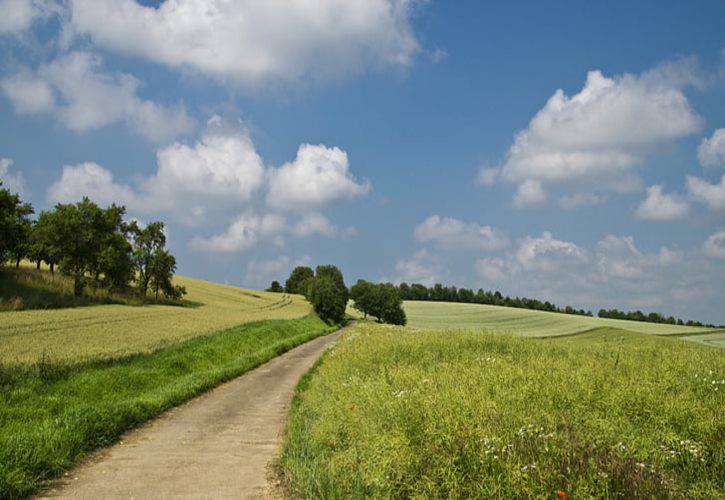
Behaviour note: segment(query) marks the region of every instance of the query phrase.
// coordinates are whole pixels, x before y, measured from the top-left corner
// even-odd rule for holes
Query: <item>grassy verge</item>
[[[193,339],[150,354],[137,355],[122,359],[67,365],[42,361],[31,367],[3,367],[0,371],[0,498],[22,497],[34,491],[43,480],[58,474],[79,460],[89,451],[112,443],[125,431],[174,406],[222,382],[237,376],[293,347],[334,329],[315,317],[311,316],[303,319],[252,323],[204,337]]]
[[[725,352],[679,340],[611,330],[558,340],[531,340],[510,335],[467,332],[422,331],[361,324],[342,337],[310,377],[303,381],[293,407],[281,463],[291,494],[306,498],[558,498],[557,494],[574,498],[725,498]]]

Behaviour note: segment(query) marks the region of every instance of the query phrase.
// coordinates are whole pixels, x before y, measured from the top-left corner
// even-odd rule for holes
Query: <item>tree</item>
[[[314,273],[311,267],[305,266],[296,266],[293,270],[289,277],[286,281],[284,289],[286,293],[306,295],[310,280],[314,279]]]
[[[176,268],[176,258],[166,250],[160,249],[154,252],[150,267],[150,287],[154,292],[157,300],[160,291],[167,297],[177,299],[181,298],[186,292],[184,287],[173,285],[173,278]]]
[[[32,225],[29,217],[34,211],[31,204],[22,202],[19,195],[11,193],[9,190],[0,188],[0,265],[10,258],[14,260],[18,267],[21,259],[29,252],[28,243],[28,239],[31,231]]]
[[[402,298],[397,288],[391,284],[375,284],[367,282],[363,280],[359,280],[351,289],[350,296],[355,303],[354,307],[360,311],[366,316],[369,314],[377,318],[379,322],[382,322],[401,325],[405,325],[407,321],[405,313],[402,307]]]
[[[55,214],[52,218],[52,225],[51,230],[54,234],[54,244],[60,257],[59,265],[63,272],[74,277],[74,295],[80,296],[86,284],[86,273],[99,273],[98,269],[101,252],[113,232],[118,229],[112,224],[115,217],[107,214],[85,196],[82,201],[75,204],[58,204],[55,209]],[[124,213],[124,208],[113,205],[108,209],[115,213]]]
[[[317,314],[322,320],[332,323],[338,323],[342,321],[344,317],[347,302],[346,293],[344,295],[336,282],[328,276],[323,275],[312,279],[309,286],[308,298]]]
[[[44,262],[49,265],[51,273],[54,272],[55,264],[59,263],[60,257],[54,219],[57,213],[48,211],[42,211],[34,224],[30,236],[29,243],[29,258],[36,263],[38,270],[42,262]]]
[[[345,303],[347,303],[349,296],[349,292],[344,282],[344,279],[341,271],[335,265],[318,265],[315,271],[315,277],[320,278],[324,277],[329,278],[333,281],[338,288],[341,295],[344,299]]]
[[[166,237],[163,231],[164,227],[164,223],[159,221],[150,223],[145,228],[141,228],[134,220],[128,227],[133,239],[132,248],[132,259],[137,276],[136,277],[137,284],[142,297],[146,297],[149,284],[154,274],[155,261],[161,258],[160,254],[164,249],[166,241]]]
[[[363,314],[365,319],[372,307],[372,303],[374,295],[372,284],[364,280],[360,279],[350,288],[350,297],[354,302],[354,307]]]
[[[284,289],[279,282],[279,281],[274,280],[276,281],[272,281],[270,287],[265,291],[277,293],[281,293],[284,292]]]

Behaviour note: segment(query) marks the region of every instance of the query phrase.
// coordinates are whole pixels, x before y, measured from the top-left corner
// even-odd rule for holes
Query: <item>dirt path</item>
[[[340,333],[336,333],[310,341],[227,383],[179,407],[172,409],[145,425],[124,435],[118,444],[94,454],[85,462],[41,492],[38,498],[107,499],[157,499],[170,498],[219,499],[261,498],[267,486],[267,465],[276,455],[294,388],[301,377]]]

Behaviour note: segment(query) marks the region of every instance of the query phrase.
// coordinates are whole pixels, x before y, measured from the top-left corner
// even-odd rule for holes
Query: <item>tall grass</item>
[[[408,329],[363,324],[345,334],[300,388],[294,403],[281,464],[292,495],[307,498],[557,498],[557,493],[573,498],[725,498],[725,352],[677,340],[619,331],[600,331],[580,339],[536,340],[501,334],[438,331],[418,332]]]
[[[0,499],[21,497],[35,490],[44,479],[57,475],[83,457],[88,451],[112,443],[125,431],[217,384],[234,377],[297,345],[330,331],[330,327],[316,317],[248,324],[205,337],[193,339],[150,354],[139,354],[122,359],[98,361],[79,364],[60,364],[41,359],[34,366],[0,367]]]

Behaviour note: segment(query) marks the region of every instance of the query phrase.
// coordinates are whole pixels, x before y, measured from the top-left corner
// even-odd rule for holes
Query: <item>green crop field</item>
[[[187,299],[200,305],[196,307],[157,305],[130,306],[126,305],[100,305],[62,309],[13,311],[0,312],[0,364],[11,365],[35,363],[41,358],[47,361],[84,361],[101,358],[115,358],[137,353],[149,352],[164,346],[245,323],[267,320],[300,318],[309,315],[312,309],[302,297],[242,289],[184,277],[176,277],[174,282],[187,287]]]
[[[702,499],[725,498],[725,351],[672,338],[603,327],[573,336],[537,340],[503,333],[423,330],[362,323],[347,332],[302,381],[293,405],[281,466],[293,497],[308,498],[698,498]]]
[[[408,326],[423,329],[448,329],[471,330],[487,329],[493,331],[513,333],[528,337],[543,337],[575,335],[589,330],[608,327],[633,332],[660,335],[673,335],[702,343],[725,347],[725,331],[716,329],[673,325],[581,316],[479,304],[415,301],[405,301],[404,306],[408,319]]]

